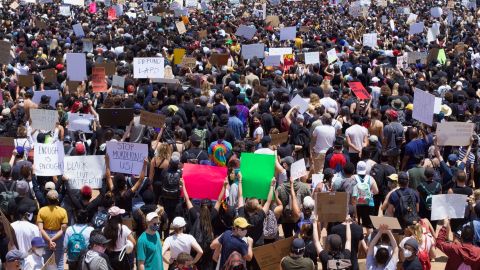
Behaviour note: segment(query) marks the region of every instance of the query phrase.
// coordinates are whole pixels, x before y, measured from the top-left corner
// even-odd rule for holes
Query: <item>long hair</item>
[[[207,204],[202,204],[200,210],[200,217],[199,215],[200,221],[200,225],[204,233],[206,234],[208,240],[208,238],[214,239],[213,238],[213,230],[211,222],[211,216],[210,211]]]
[[[122,219],[121,215],[116,215],[118,216],[110,217],[107,221],[103,231],[104,235],[107,239],[111,240],[108,244],[108,248],[113,249],[115,246],[118,238],[119,230],[120,225],[122,225]]]

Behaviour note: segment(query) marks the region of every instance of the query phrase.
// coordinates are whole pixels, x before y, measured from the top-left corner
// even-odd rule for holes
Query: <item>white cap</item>
[[[186,222],[184,218],[182,217],[175,217],[172,223],[173,228],[181,228],[185,226],[186,224]]]
[[[307,208],[312,209],[314,208],[315,202],[312,197],[308,196],[306,196],[305,198],[304,196],[303,203],[303,208]]]
[[[376,82],[375,83],[380,81],[381,80],[377,77],[373,77],[371,80],[372,82]]]
[[[360,175],[364,175],[366,174],[366,170],[367,166],[366,162],[362,161],[358,162],[357,165],[356,170],[357,168],[357,174]]]
[[[146,217],[146,222],[150,222],[151,221],[155,218],[158,218],[159,217],[157,213],[155,212],[151,212],[147,214]]]

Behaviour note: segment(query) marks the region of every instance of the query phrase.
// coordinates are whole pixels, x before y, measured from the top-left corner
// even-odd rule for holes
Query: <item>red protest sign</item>
[[[93,67],[92,70],[92,88],[93,92],[106,92],[107,90],[107,83],[105,77],[106,76],[104,67]]]
[[[191,198],[203,199],[205,198],[214,200],[218,199],[218,195],[222,188],[223,183],[227,175],[227,167],[222,167],[203,165],[191,164],[185,163],[183,169],[183,177],[188,193]]]
[[[108,9],[108,20],[116,20],[117,18],[116,14],[116,10],[112,7]]]
[[[357,98],[361,100],[370,99],[371,97],[370,95],[364,87],[361,82],[349,82],[348,84],[351,89]]]

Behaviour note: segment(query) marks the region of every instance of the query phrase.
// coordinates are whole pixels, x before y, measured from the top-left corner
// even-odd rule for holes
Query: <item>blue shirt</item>
[[[229,119],[227,125],[232,131],[235,137],[235,139],[239,140],[243,138],[243,131],[244,131],[242,122],[238,117],[234,116],[233,117],[229,117]]]
[[[234,236],[231,230],[227,230],[220,236],[219,241],[222,246],[221,253],[221,258],[220,265],[219,269],[222,269],[229,256],[235,251],[239,252],[242,256],[242,257],[248,254],[248,244],[240,238],[236,236]]]
[[[419,156],[424,156],[429,146],[429,144],[426,140],[422,139],[417,139],[410,141],[405,147],[405,153],[409,158],[407,162],[405,170],[408,170],[414,167],[418,162],[418,160],[414,157]]]

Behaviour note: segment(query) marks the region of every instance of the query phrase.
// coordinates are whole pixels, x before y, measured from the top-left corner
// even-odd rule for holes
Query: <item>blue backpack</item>
[[[81,252],[85,250],[87,246],[85,239],[82,233],[88,226],[89,225],[85,225],[85,226],[81,231],[77,233],[72,225],[73,234],[69,237],[67,244],[67,257],[68,261],[76,261],[79,259]]]

